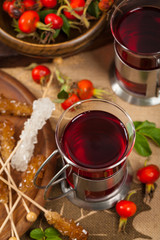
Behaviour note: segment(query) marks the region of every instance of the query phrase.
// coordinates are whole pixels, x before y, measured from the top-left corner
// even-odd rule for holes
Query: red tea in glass
[[[84,177],[91,179],[101,179],[113,174],[112,169],[108,171],[100,172],[96,171],[96,169],[105,168],[113,165],[122,159],[127,149],[128,145],[128,136],[127,131],[125,127],[121,121],[115,116],[107,112],[101,111],[93,111],[95,110],[81,113],[70,121],[65,130],[61,140],[62,148],[68,158],[73,162],[81,166],[86,168],[95,169],[95,172],[80,171],[79,174]],[[115,189],[115,185],[114,188],[96,193],[92,191],[85,191],[86,198],[93,199],[100,198]],[[74,186],[72,175],[67,173],[68,176],[67,179],[68,182],[73,188]],[[74,167],[74,171],[78,173],[76,170]]]
[[[134,127],[130,118],[120,107],[110,102],[103,100],[92,99],[80,102],[67,109],[61,117],[58,122],[56,130],[56,141],[59,151],[63,157],[64,163],[69,165],[66,170],[65,168],[66,180],[70,187],[76,191],[76,204],[81,198],[81,203],[85,200],[85,205],[92,200],[101,201],[99,200],[114,193],[124,180],[126,176],[127,166],[126,161],[127,157],[132,149],[134,142]]]
[[[57,198],[67,195],[68,199],[75,204],[83,208],[100,210],[112,207],[117,201],[126,196],[130,187],[131,179],[131,173],[129,170],[127,162],[127,158],[133,148],[135,139],[135,131],[133,123],[129,115],[119,106],[106,100],[92,99],[78,102],[66,110],[59,119],[56,128],[55,137],[58,150],[57,149],[49,156],[44,165],[58,152],[59,152],[62,159],[62,167],[45,188],[45,196],[47,196],[48,189],[61,182],[62,195]],[[47,199],[53,200],[56,197],[51,197]]]
[[[62,148],[68,158],[73,162],[81,166],[86,168],[97,169],[108,167],[116,163],[122,159],[127,149],[128,143],[128,136],[126,128],[123,124],[117,117],[110,113],[102,111],[94,111],[90,111],[84,112],[72,119],[67,126],[62,137]],[[88,177],[92,178],[92,173],[88,173]],[[97,172],[97,178],[99,177]]]
[[[131,10],[128,12],[124,14],[124,15],[117,24],[117,26],[115,30],[115,35],[118,41],[123,44],[126,48],[133,52],[137,54],[149,54],[156,53],[160,51],[160,30],[159,32],[160,26],[160,9],[154,7],[148,6],[150,7],[144,6],[146,7],[141,7]],[[139,66],[139,68],[143,68],[143,66]],[[126,60],[122,55],[123,60]]]
[[[115,42],[115,71],[116,77],[122,86],[133,93],[142,95],[145,97],[153,97],[157,96],[158,75],[158,71],[160,67],[160,30],[160,0],[147,1],[149,0],[133,0],[135,1],[129,0],[127,1],[122,1],[115,9],[111,17],[111,29]],[[151,85],[153,86],[151,91]]]

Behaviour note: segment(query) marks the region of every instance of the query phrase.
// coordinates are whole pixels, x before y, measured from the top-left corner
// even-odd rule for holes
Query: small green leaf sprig
[[[134,148],[137,152],[139,154],[142,156],[146,157],[151,155],[152,153],[149,143],[148,139],[149,140],[153,141],[156,145],[160,147],[160,128],[157,128],[155,123],[147,121],[142,122],[140,121],[134,121],[135,128],[136,132],[136,138]]]
[[[60,233],[54,228],[52,227],[48,227],[50,228],[46,228],[44,231],[42,228],[37,228],[33,229],[30,233],[30,237],[33,239],[38,240],[61,240],[63,239],[59,237]]]

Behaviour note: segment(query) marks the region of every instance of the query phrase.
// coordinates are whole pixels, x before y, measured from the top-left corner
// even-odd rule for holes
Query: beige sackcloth
[[[62,199],[46,203],[46,207],[62,214],[65,218],[69,219],[80,220],[78,221],[89,233],[88,240],[129,240],[134,239],[138,240],[147,239],[160,240],[160,178],[157,182],[157,187],[153,199],[149,202],[144,202],[144,194],[142,190],[143,188],[141,184],[134,178],[132,188],[137,190],[136,194],[132,196],[132,200],[137,204],[137,211],[136,215],[127,220],[126,233],[117,233],[119,217],[116,213],[115,208],[109,210],[99,211],[90,211],[82,209],[69,202],[67,198],[62,198]],[[96,88],[103,88],[110,94],[106,98],[120,105],[131,117],[133,121],[143,121],[147,120],[156,123],[156,126],[160,128],[160,105],[152,106],[140,106],[132,105],[122,100],[112,92],[109,76],[109,69],[114,59],[114,51],[113,44],[111,43],[95,50],[80,53],[70,57],[64,58],[62,62],[59,66],[60,71],[64,74],[68,76],[74,81],[78,81],[82,79],[90,79]],[[15,68],[7,68],[1,69],[13,76],[25,86],[38,98],[42,96],[42,88],[32,80],[31,71],[27,70],[23,67],[19,67]],[[133,169],[134,175],[138,168],[142,167],[146,158],[140,156],[133,150],[129,157],[129,161]],[[152,154],[149,160],[150,162],[159,166],[160,168],[160,148],[154,144],[150,142],[150,145],[152,150]],[[27,240],[31,239],[29,235],[30,230],[36,227],[42,226],[47,227],[43,214],[40,214],[39,218],[29,231],[20,239]],[[54,118],[50,119],[53,130],[54,130],[59,117],[63,111],[60,104],[56,104],[56,110],[54,113]],[[54,81],[47,92],[47,96],[54,100],[56,97],[59,90],[58,86]],[[43,63],[52,70],[54,70],[54,63]],[[68,239],[63,237],[62,237],[62,239]]]

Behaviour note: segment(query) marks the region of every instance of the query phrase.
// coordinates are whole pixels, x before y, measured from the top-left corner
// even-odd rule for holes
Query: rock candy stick
[[[1,161],[1,164],[7,160],[10,155],[12,151],[15,146],[15,142],[14,135],[15,131],[12,123],[8,120],[5,120],[0,122],[0,152],[2,157]],[[8,190],[9,202],[7,206],[7,204],[5,204],[6,211],[8,210],[8,211],[12,209],[12,190],[9,185],[8,188]],[[14,236],[14,232],[17,236],[17,239],[19,239],[17,232],[15,232],[16,230],[13,220],[13,215],[10,216],[11,226],[11,235]],[[8,174],[10,175],[10,165],[8,162],[7,166],[8,170]],[[9,209],[8,209],[7,209],[8,206],[9,204]],[[2,162],[2,158],[3,160]]]
[[[0,114],[3,115],[12,115],[22,117],[30,116],[32,112],[32,105],[26,104],[28,103],[18,101],[13,99],[7,98],[2,95],[0,95]]]
[[[18,171],[22,171],[22,172],[26,170],[29,162],[33,154],[34,148],[34,146],[37,142],[37,138],[38,130],[39,130],[43,127],[47,120],[51,117],[53,110],[55,110],[55,104],[48,98],[41,98],[39,99],[34,101],[33,104],[33,111],[31,116],[24,124],[24,128],[20,136],[20,141],[22,141],[19,147],[13,156],[11,160],[11,164],[13,168],[14,168]]]
[[[45,217],[49,224],[54,226],[62,235],[67,236],[72,240],[87,240],[88,236],[88,234],[86,230],[81,226],[78,224],[77,224],[72,220],[67,220],[60,215],[59,213],[55,212],[48,211],[45,213]]]
[[[6,161],[3,165],[1,169],[0,170],[0,176],[4,170],[7,166],[8,164],[11,160],[13,156],[21,144],[22,140],[21,140],[19,141],[18,142],[16,146],[13,150],[12,152]]]
[[[88,234],[86,230],[81,227],[72,220],[70,221],[66,220],[63,218],[56,212],[49,211],[44,208],[40,205],[25,194],[18,189],[12,185],[6,180],[2,177],[0,175],[0,181],[1,179],[4,183],[9,185],[22,196],[32,203],[34,205],[43,212],[44,212],[46,220],[47,220],[49,224],[53,224],[56,229],[57,226],[57,230],[61,231],[62,234],[71,238],[69,239],[75,240],[73,239],[82,240],[87,240],[87,238]],[[64,228],[63,226],[64,223]]]
[[[3,181],[0,181],[0,203],[4,204],[7,203],[8,203],[8,188],[6,184],[5,185]]]
[[[12,123],[8,120],[3,120],[5,121],[0,121],[0,151],[3,161],[5,162],[8,158],[13,150],[15,146],[15,142],[14,135],[15,131]]]
[[[0,122],[0,151],[3,161],[6,161],[7,159],[10,155],[15,145],[14,133],[15,133],[13,125],[9,120],[5,120]],[[9,193],[8,191],[9,199],[9,209],[13,208],[12,207],[12,191],[10,187],[9,188]],[[7,164],[9,175],[10,173],[10,164],[9,163]],[[13,222],[13,216],[10,217],[11,223]],[[13,237],[13,228],[11,228],[11,234]]]
[[[41,165],[42,165],[45,160],[46,159],[44,155],[37,155],[32,157],[29,163],[26,171],[21,174],[21,182],[19,184],[19,188],[22,192],[26,192],[26,191],[30,190],[30,191],[35,188],[34,183],[34,178],[35,174],[38,170]],[[36,180],[40,181],[42,180],[44,173],[43,175],[43,171],[40,171],[42,172],[38,175],[38,179]]]

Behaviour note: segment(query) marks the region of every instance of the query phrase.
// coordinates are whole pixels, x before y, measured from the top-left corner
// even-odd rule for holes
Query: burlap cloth
[[[151,202],[144,202],[144,194],[142,185],[138,183],[136,179],[134,179],[132,185],[132,189],[136,189],[137,193],[132,196],[132,200],[137,204],[137,212],[134,217],[131,217],[128,221],[126,229],[126,234],[117,232],[119,218],[114,209],[99,211],[87,211],[75,206],[65,198],[51,202],[46,203],[47,208],[60,213],[65,217],[69,219],[72,218],[75,220],[79,219],[79,223],[89,232],[89,240],[122,240],[124,239],[129,240],[134,239],[138,240],[147,239],[160,240],[160,191],[160,178],[157,182],[157,187],[153,198]],[[64,59],[61,65],[59,66],[61,71],[75,81],[86,78],[92,80],[96,88],[105,88],[111,95],[109,99],[117,103],[127,111],[133,120],[143,121],[146,120],[156,123],[157,127],[160,127],[160,106],[149,106],[145,107],[132,105],[125,102],[114,94],[110,86],[109,76],[108,72],[114,57],[113,45],[111,44],[89,52],[84,52],[74,56]],[[31,77],[31,72],[21,67],[15,68],[7,68],[1,69],[13,76],[22,83],[38,98],[42,96],[42,91],[39,85],[34,83]],[[129,160],[134,172],[144,164],[145,158],[140,156],[133,150],[129,158]],[[150,158],[150,163],[156,163],[160,168],[160,159],[159,155],[160,151],[158,147],[151,143],[151,147],[153,152]],[[56,123],[63,110],[61,108],[59,104],[56,104],[56,109],[54,116],[51,120],[52,127],[55,129]],[[55,99],[58,92],[58,86],[54,81],[47,94],[51,99]],[[32,228],[39,227],[40,225],[46,227],[46,222],[42,214],[40,214],[39,218]],[[29,234],[30,230],[20,239],[25,240],[30,239]],[[52,63],[45,64],[52,70],[54,67]]]

